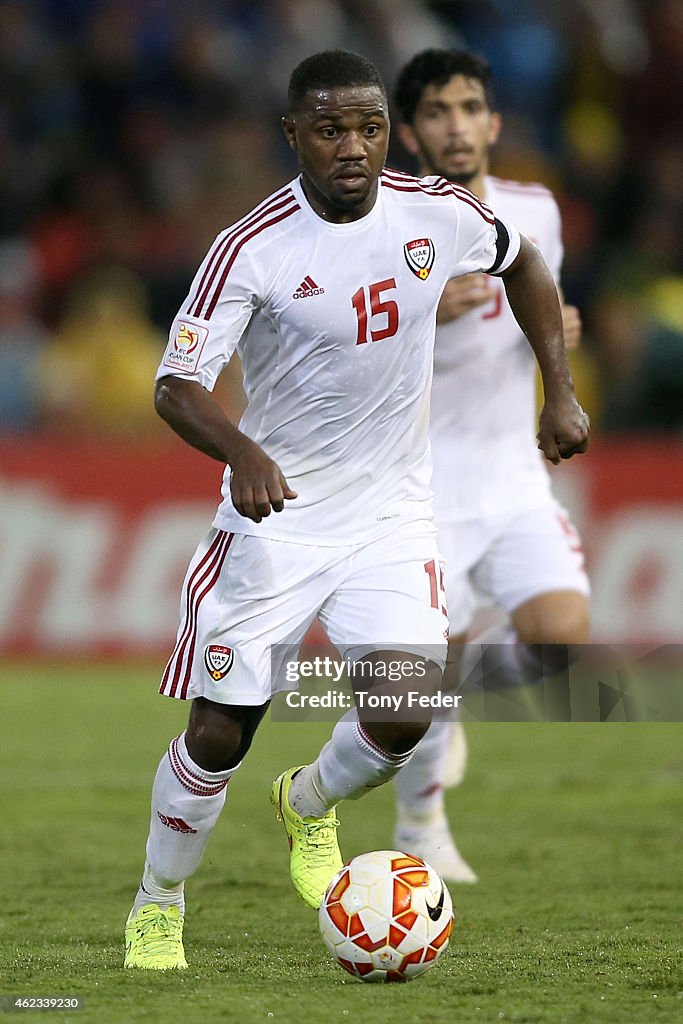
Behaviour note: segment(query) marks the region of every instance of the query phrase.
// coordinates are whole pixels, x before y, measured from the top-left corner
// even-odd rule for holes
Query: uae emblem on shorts
[[[231,669],[234,659],[234,652],[232,648],[219,645],[208,645],[205,650],[204,658],[206,667],[213,680],[217,682],[223,679]]]
[[[435,253],[433,242],[428,238],[420,238],[406,243],[403,248],[406,261],[411,271],[420,279],[424,281],[428,278],[430,272],[434,261]]]

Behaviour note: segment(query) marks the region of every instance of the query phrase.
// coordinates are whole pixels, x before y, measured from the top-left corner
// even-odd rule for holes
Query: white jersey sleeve
[[[187,298],[171,326],[168,344],[155,378],[174,375],[198,382],[208,390],[212,391],[219,374],[228,362],[258,305],[261,286],[257,269],[246,246],[237,253],[222,284],[213,308],[210,289],[215,288],[214,279],[220,281],[225,270],[226,256],[230,232],[225,230],[218,235],[196,274]]]
[[[514,261],[519,252],[521,241],[518,230],[510,223],[499,219],[491,208],[465,187],[435,176],[422,179],[432,189],[448,192],[457,199],[458,221],[457,232],[450,277],[460,276],[474,272],[483,272],[496,275],[503,273]]]

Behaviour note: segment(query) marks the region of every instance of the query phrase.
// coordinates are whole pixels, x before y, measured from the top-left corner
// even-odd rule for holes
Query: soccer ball
[[[354,858],[338,872],[328,887],[319,910],[319,926],[324,943],[336,962],[350,974],[364,981],[401,982],[414,978],[431,968],[447,948],[454,921],[451,897],[443,881],[436,871],[418,857],[391,850],[365,853]]]

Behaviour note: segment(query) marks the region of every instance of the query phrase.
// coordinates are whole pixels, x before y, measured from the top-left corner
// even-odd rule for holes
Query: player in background
[[[560,309],[552,277],[536,248],[459,185],[425,182],[384,169],[389,135],[388,101],[380,75],[368,60],[344,51],[327,51],[304,60],[291,75],[284,131],[303,173],[218,236],[202,264],[176,320],[156,379],[156,408],[184,440],[225,464],[222,503],[186,574],[177,643],[162,678],[161,693],[192,702],[187,730],[171,742],[155,776],[144,874],[126,925],[126,966],[161,970],[186,966],[183,948],[184,882],[195,871],[224,804],[229,781],[239,768],[273,692],[286,686],[281,669],[316,615],[348,663],[377,671],[385,695],[401,696],[422,677],[426,692],[434,693],[445,664],[447,619],[439,586],[438,551],[431,510],[428,422],[436,307],[448,278],[478,270],[500,273],[542,369],[546,399],[539,425],[545,455],[556,460],[587,448],[588,420],[576,400],[564,350]],[[429,726],[429,714],[373,719],[355,710],[343,716],[313,764],[289,769],[273,782],[271,797],[289,839],[291,881],[307,904],[316,908],[341,862],[334,805],[342,798],[358,797],[395,776]],[[235,348],[241,359],[248,405],[237,429],[210,393]],[[403,665],[398,680],[378,670],[388,663]],[[365,672],[358,689],[369,688]]]
[[[493,678],[498,686],[540,681],[545,667],[547,675],[564,668],[572,653],[566,646],[586,643],[589,632],[589,589],[579,538],[564,509],[555,500],[535,435],[535,365],[528,344],[510,308],[501,282],[481,272],[448,281],[438,309],[430,430],[433,464],[434,507],[441,551],[446,560],[446,591],[450,625],[449,658],[443,685],[457,687],[459,679]],[[489,157],[502,125],[493,100],[490,68],[483,59],[465,51],[428,50],[416,55],[400,73],[394,97],[401,120],[397,130],[404,147],[417,158],[420,175],[436,175],[465,186],[536,243],[558,283],[562,256],[560,214],[552,194],[542,186],[501,180],[489,175]],[[477,877],[456,848],[444,813],[443,786],[461,781],[467,751],[461,723],[436,720],[409,764],[396,778],[398,813],[395,846],[426,858],[448,881],[475,882]],[[488,630],[465,648],[461,667],[458,650],[466,638],[480,595],[485,595],[507,613],[507,621]],[[566,347],[578,345],[582,325],[575,307],[561,306]]]

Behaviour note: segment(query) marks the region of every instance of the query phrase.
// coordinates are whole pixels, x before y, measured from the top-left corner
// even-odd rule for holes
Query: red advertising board
[[[221,466],[173,439],[162,445],[61,444],[37,438],[4,450],[0,462],[0,650],[9,653],[154,653],[168,650],[177,626],[180,589],[187,562],[199,539],[208,528],[220,494]]]
[[[4,655],[142,655],[163,658],[172,646],[177,624],[180,587],[185,568],[199,538],[208,528],[220,494],[221,466],[177,441],[152,445],[61,444],[51,439],[22,440],[17,444],[4,443],[0,460],[0,652]],[[605,441],[594,445],[590,454],[560,467],[556,474],[557,491],[583,534],[593,588],[594,638],[604,642],[683,643],[683,446],[669,443]]]
[[[585,541],[592,585],[593,633],[596,640],[617,643],[667,644],[683,642],[683,444],[676,440],[639,441],[630,437],[593,444],[588,455],[562,466],[556,476],[558,496],[567,502]]]

